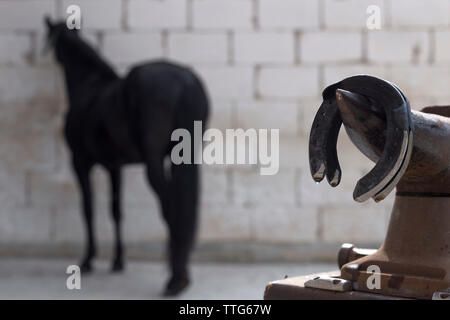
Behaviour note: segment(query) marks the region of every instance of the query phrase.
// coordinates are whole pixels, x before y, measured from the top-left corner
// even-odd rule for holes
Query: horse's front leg
[[[84,258],[82,259],[80,267],[82,272],[88,272],[92,271],[92,260],[96,255],[96,246],[93,227],[93,208],[92,206],[93,198],[90,178],[90,174],[93,164],[83,159],[75,158],[73,160],[73,166],[78,182],[82,198],[82,206],[87,238]]]
[[[114,224],[115,240],[114,257],[112,263],[111,270],[114,272],[122,271],[124,269],[123,252],[122,238],[121,229],[122,211],[121,204],[121,172],[120,167],[110,168],[109,171],[111,186],[111,209],[112,217]]]

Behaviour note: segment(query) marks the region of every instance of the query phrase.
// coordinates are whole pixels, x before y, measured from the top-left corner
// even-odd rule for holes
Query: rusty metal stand
[[[305,287],[305,282],[309,281],[318,277],[340,277],[340,270],[335,271],[326,273],[320,273],[311,275],[288,278],[272,282],[265,287],[264,298],[266,300],[407,300],[407,298],[396,297],[370,293],[355,291],[337,291],[312,288]]]
[[[408,100],[398,87],[384,80],[369,76],[360,75],[345,79],[325,89],[323,94],[324,100],[315,118],[310,135],[310,163],[313,179],[319,183],[325,176],[332,187],[339,185],[341,173],[336,151],[337,136],[342,122],[351,140],[359,150],[377,164],[372,171],[358,181],[354,194],[355,201],[364,201],[371,197],[377,202],[383,200],[395,186],[397,191],[387,234],[384,243],[378,250],[360,249],[345,244],[339,253],[340,273],[327,276],[288,279],[274,282],[267,286],[265,297],[269,299],[278,297],[293,298],[315,298],[364,299],[396,297],[422,299],[450,300],[450,107],[428,107],[419,112],[410,110]],[[373,267],[377,267],[380,286],[373,286],[369,281],[374,274]]]

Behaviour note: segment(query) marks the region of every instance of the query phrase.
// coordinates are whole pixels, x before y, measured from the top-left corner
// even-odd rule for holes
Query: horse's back
[[[189,67],[163,60],[156,61],[140,64],[133,67],[125,78],[126,83],[131,82],[132,85],[143,85],[150,89],[158,89],[163,92],[172,91],[179,85],[188,84],[198,78]]]
[[[139,65],[132,68],[124,80],[125,94],[129,96],[131,104],[134,104],[136,108],[151,112],[153,108],[158,109],[162,109],[171,114],[175,120],[179,118],[196,120],[200,118],[205,121],[208,114],[209,105],[206,90],[200,79],[192,69],[169,61],[160,60]]]

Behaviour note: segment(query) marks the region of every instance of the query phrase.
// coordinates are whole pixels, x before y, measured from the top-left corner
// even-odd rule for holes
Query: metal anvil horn
[[[341,277],[352,282],[356,290],[397,296],[417,298],[431,298],[434,293],[450,288],[450,107],[428,107],[418,111],[411,110],[407,98],[396,85],[381,79],[363,74],[347,78],[326,88],[323,93],[323,102],[314,120],[310,135],[309,148],[310,168],[314,180],[319,182],[326,176],[331,186],[335,187],[340,183],[341,173],[336,148],[338,135],[342,122],[351,140],[360,151],[376,164],[372,170],[358,181],[353,194],[355,201],[364,201],[371,197],[376,201],[383,200],[396,186],[397,190],[387,235],[383,244],[374,254],[356,255],[343,262]],[[374,265],[380,268],[381,288],[368,287],[367,281],[372,274],[367,268]]]

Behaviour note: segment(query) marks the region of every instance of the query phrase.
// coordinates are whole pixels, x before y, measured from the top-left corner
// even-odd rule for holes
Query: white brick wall
[[[254,73],[252,68],[248,67],[198,67],[197,70],[203,78],[204,82],[208,84],[208,89],[211,96],[216,98],[233,100],[240,98],[250,98],[254,96],[253,75]]]
[[[436,42],[435,52],[436,56],[435,57],[436,62],[450,62],[450,31],[448,30],[440,30],[435,32],[435,44]]]
[[[154,29],[177,28],[182,28],[187,26],[186,1],[174,0],[168,0],[164,1],[156,0],[130,0],[128,8],[128,26],[132,29]]]
[[[55,70],[46,68],[39,68],[24,66],[11,66],[9,67],[5,67],[0,70],[1,75],[0,80],[0,95],[3,103],[10,103],[23,102],[38,96],[48,98],[56,94],[55,80]]]
[[[368,37],[368,58],[369,62],[382,62],[405,63],[418,63],[426,61],[428,59],[429,51],[429,41],[427,32],[414,32],[392,31],[381,31],[379,32],[370,33]]]
[[[133,34],[135,33],[118,34],[112,33],[114,34],[106,34],[103,40],[103,49],[104,55],[116,64],[128,64],[140,62],[146,60],[158,58],[163,55],[162,40],[161,35],[156,33],[143,33]]]
[[[189,63],[194,63],[198,64],[205,63],[216,63],[225,65],[229,57],[227,48],[228,46],[228,41],[225,33],[219,34],[203,34],[181,33],[174,33],[169,35],[169,43],[168,47],[169,57],[172,59]]]
[[[236,63],[250,64],[259,63],[294,63],[294,35],[291,33],[279,33],[271,32],[269,33],[239,33],[235,35],[235,59]]]
[[[313,97],[318,95],[320,91],[319,84],[319,73],[317,68],[311,67],[291,67],[265,67],[261,68],[259,76],[259,95],[264,98],[293,99],[297,99],[303,97]]]
[[[253,24],[253,4],[251,0],[229,0],[225,1],[219,0],[193,0],[193,27],[197,29],[250,29]]]
[[[448,26],[449,22],[450,7],[448,0],[430,0],[426,1],[418,0],[397,0],[391,1],[392,13],[392,25],[396,27],[427,27]]]
[[[46,15],[55,16],[56,12],[56,0],[24,0],[20,1],[14,0],[7,0],[5,1],[0,1],[0,30],[35,30],[43,28],[43,17]]]
[[[31,45],[29,39],[26,35],[8,34],[4,35],[0,35],[0,64],[21,64],[25,63],[27,59],[31,58]]]
[[[362,37],[360,33],[354,32],[309,32],[301,35],[300,46],[300,57],[301,61],[306,62],[322,63],[325,62],[359,62],[362,58],[362,46],[361,42]]]
[[[325,0],[324,7],[324,23],[327,28],[350,28],[354,29],[357,28],[361,29],[366,27],[367,14],[366,11],[368,6],[373,5],[380,7],[381,11],[381,18],[382,26],[384,26],[386,21],[386,10],[383,0]]]
[[[287,28],[294,29],[298,28],[313,29],[319,27],[319,1],[313,0],[300,1],[296,0],[259,0],[259,26],[262,28]]]
[[[416,110],[427,104],[450,103],[450,0],[77,0],[0,0],[0,180],[9,182],[0,184],[0,240],[9,244],[49,243],[63,247],[81,243],[83,232],[78,206],[79,198],[68,164],[68,154],[61,134],[65,103],[64,78],[51,55],[43,56],[44,15],[64,17],[67,4],[80,4],[83,18],[81,33],[123,74],[134,64],[153,59],[166,58],[189,65],[200,75],[208,90],[212,105],[210,126],[224,130],[228,128],[280,128],[280,171],[275,177],[259,176],[256,166],[212,166],[203,168],[200,242],[295,243],[380,242],[383,238],[392,197],[380,204],[370,202],[360,205],[352,200],[352,191],[356,182],[373,164],[358,152],[343,131],[339,139],[339,153],[343,176],[340,187],[332,188],[325,183],[315,184],[310,176],[307,152],[310,126],[321,100],[320,94],[324,87],[351,75],[365,73],[388,79],[403,89]],[[141,167],[131,167],[125,173],[125,237],[128,242],[139,244],[165,240],[166,234],[153,193],[149,191]],[[108,187],[105,175],[96,171],[94,179],[97,189],[98,226],[101,240],[112,239],[108,210]],[[382,30],[367,30],[367,5],[380,5]]]
[[[298,105],[294,103],[261,102],[259,100],[255,102],[239,102],[237,109],[237,126],[247,129],[251,128],[262,129],[280,129],[280,135],[294,135],[297,131]],[[280,113],[284,114],[284,117],[278,117]]]

